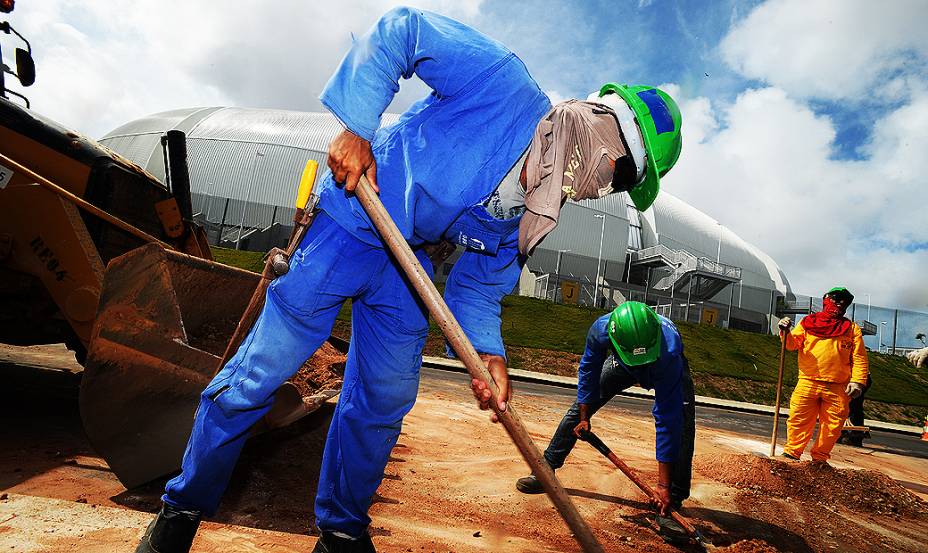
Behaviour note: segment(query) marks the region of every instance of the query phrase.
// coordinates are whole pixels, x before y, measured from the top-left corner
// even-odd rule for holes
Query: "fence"
[[[796,301],[776,302],[777,296],[772,291],[766,291],[769,308],[765,311],[740,307],[743,288],[737,284],[729,285],[729,302],[710,301],[688,302],[684,294],[676,295],[672,292],[625,283],[601,282],[598,288],[589,279],[549,273],[536,277],[534,296],[557,303],[568,303],[609,310],[626,301],[640,301],[653,307],[656,312],[673,320],[707,324],[755,332],[770,332],[779,316],[784,313],[794,314],[797,322],[807,313],[820,311],[822,307],[821,298],[796,294]],[[864,342],[868,349],[898,355],[928,346],[928,313],[869,305],[865,303],[853,303],[845,314],[864,330]],[[568,298],[564,297],[564,289],[572,293]],[[594,294],[598,294],[599,302],[593,302]],[[752,289],[756,296],[761,289]]]
[[[864,341],[869,350],[899,354],[928,346],[928,314],[911,310],[882,307],[869,304],[867,294],[861,294],[854,298],[858,300],[847,309],[846,316],[857,323],[865,333]],[[797,320],[801,319],[802,314],[820,311],[822,307],[822,298],[797,294],[795,301],[785,304],[790,311],[797,314]]]
[[[283,207],[255,202],[218,197],[194,192],[191,196],[195,221],[205,228],[208,240],[211,244],[224,247],[255,251],[265,251],[275,246],[279,247],[285,244],[293,224],[292,219],[295,209],[291,207]]]

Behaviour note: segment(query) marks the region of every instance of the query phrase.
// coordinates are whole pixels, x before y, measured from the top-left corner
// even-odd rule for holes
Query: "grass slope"
[[[778,337],[689,323],[677,323],[694,378],[697,394],[770,405],[774,403],[780,345]],[[505,343],[512,347],[582,354],[587,331],[592,322],[607,311],[557,304],[529,297],[507,296],[502,303],[502,332]],[[912,367],[903,357],[868,352],[874,384],[867,394],[867,417],[908,424],[917,424],[928,412],[928,370]],[[217,261],[258,272],[263,268],[262,254],[213,247],[213,254]],[[795,352],[786,352],[783,403],[787,405],[789,394],[796,381],[798,370]],[[339,320],[350,321],[349,303],[339,314]],[[430,332],[437,336],[441,331],[433,324]]]
[[[263,272],[264,264],[263,257],[265,253],[259,252],[252,252],[211,246],[211,250],[214,260],[221,263],[258,273]]]

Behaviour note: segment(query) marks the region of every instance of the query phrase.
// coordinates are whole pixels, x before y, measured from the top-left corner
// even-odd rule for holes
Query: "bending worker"
[[[675,163],[680,150],[680,112],[668,95],[654,88],[607,85],[602,92],[622,99],[622,115],[603,105],[572,100],[553,107],[520,60],[504,46],[449,18],[423,11],[399,7],[386,13],[365,36],[358,38],[322,92],[321,101],[346,127],[329,145],[328,172],[321,181],[319,213],[294,256],[288,273],[271,283],[261,315],[235,355],[203,392],[179,475],[167,483],[161,512],[146,532],[137,551],[171,553],[188,551],[201,517],[215,513],[251,426],[269,410],[274,393],[327,338],[343,302],[352,300],[352,331],[343,386],[326,440],[315,503],[316,524],[321,533],[314,552],[375,551],[368,530],[368,510],[406,415],[416,400],[423,349],[428,331],[428,313],[352,192],[363,174],[379,193],[385,207],[425,267],[431,267],[424,247],[450,241],[466,249],[448,277],[444,298],[500,388],[496,402],[502,410],[510,398],[506,356],[500,332],[501,299],[514,289],[528,254],[556,225],[565,198],[586,199],[628,189],[639,208],[646,209],[657,195],[659,178]],[[399,88],[399,80],[416,74],[433,92],[410,107],[394,125],[379,129],[381,116]],[[492,399],[485,383],[474,381],[472,390],[484,410]],[[632,141],[645,147],[639,152],[625,145]]]
[[[823,296],[823,310],[807,316],[789,333],[792,322],[788,316],[780,320],[779,324],[787,350],[798,350],[799,379],[791,397],[789,417],[787,421],[787,440],[782,456],[788,459],[799,460],[812,435],[817,418],[821,423],[816,441],[811,450],[812,462],[826,463],[848,416],[850,399],[860,396],[866,386],[869,371],[868,358],[859,326],[843,316],[854,297],[845,287],[834,287]]]
[[[665,516],[670,508],[679,509],[683,500],[689,497],[695,432],[695,414],[693,385],[679,332],[671,321],[656,314],[651,308],[640,302],[625,301],[612,312],[597,319],[588,332],[585,349],[579,365],[577,401],[570,407],[560,423],[544,453],[545,460],[555,470],[561,468],[582,433],[591,429],[591,417],[617,394],[636,384],[655,393],[652,412],[655,422],[658,483],[656,490],[661,500],[660,513]],[[524,493],[542,493],[541,485],[534,474],[519,479],[515,486]],[[672,519],[661,517],[657,520],[663,529],[677,534],[683,531]]]

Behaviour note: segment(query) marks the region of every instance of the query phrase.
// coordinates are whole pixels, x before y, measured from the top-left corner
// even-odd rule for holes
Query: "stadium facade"
[[[520,284],[520,293],[566,302],[607,307],[631,298],[647,302],[669,317],[757,331],[769,331],[777,303],[794,299],[785,275],[770,257],[718,222],[664,190],[650,209],[638,213],[624,193],[600,199],[565,204],[558,228],[537,247]],[[165,170],[161,138],[170,129],[186,132],[194,215],[206,227],[212,245],[261,251],[284,242],[289,235],[295,190],[306,160],[314,159],[324,166],[328,142],[343,128],[330,114],[267,109],[209,107],[174,110],[132,121],[110,132],[99,141],[164,180]],[[455,256],[435,272],[439,279],[447,275]],[[383,124],[388,125],[398,119],[396,115],[384,115]]]

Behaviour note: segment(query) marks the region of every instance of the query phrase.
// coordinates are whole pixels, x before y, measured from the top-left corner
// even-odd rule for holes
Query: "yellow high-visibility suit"
[[[860,328],[855,322],[842,336],[824,338],[809,334],[800,323],[785,336],[786,348],[791,351],[798,350],[799,379],[791,397],[789,417],[787,423],[787,442],[783,451],[798,459],[811,438],[817,418],[820,422],[820,429],[810,453],[814,461],[827,461],[849,413],[849,397],[846,391],[847,383],[854,382],[866,386],[869,369],[868,358]]]

